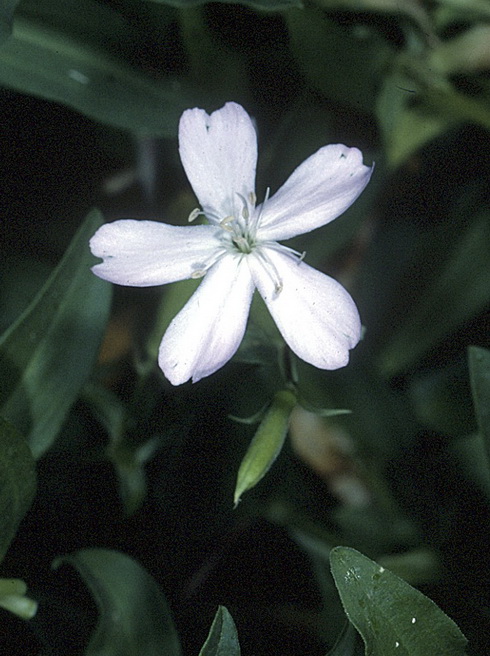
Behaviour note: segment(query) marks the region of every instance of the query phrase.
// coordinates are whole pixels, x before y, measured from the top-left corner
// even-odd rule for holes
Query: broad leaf
[[[26,435],[34,456],[38,458],[51,446],[93,365],[107,321],[111,295],[111,286],[93,275],[89,267],[94,262],[88,247],[89,239],[100,225],[103,219],[98,211],[92,211],[78,231],[60,263],[31,304],[11,327],[0,339],[0,413]]]
[[[66,0],[62,3],[44,2],[23,2],[15,17],[13,33],[0,49],[0,84],[20,92],[61,103],[99,122],[134,132],[172,138],[176,135],[179,116],[190,103],[184,96],[184,83],[165,77],[157,77],[128,63],[132,53],[125,53],[124,48],[130,42],[136,50],[141,40],[131,28],[132,22],[123,20],[118,12],[94,0]]]
[[[219,606],[206,641],[201,650],[199,656],[240,656],[240,648],[236,628],[233,620],[227,609],[223,606]]]
[[[360,633],[365,643],[365,656],[449,656],[460,656],[464,654],[467,641],[455,623],[427,597],[404,581],[357,551],[346,547],[336,547],[331,552],[330,559],[332,573],[348,618]]]
[[[32,503],[36,488],[36,480],[35,463],[28,445],[22,435],[10,424],[0,417],[0,562],[2,561],[9,546],[17,531],[18,526]]]
[[[68,556],[60,557],[52,564],[56,568],[66,562],[76,568],[91,591],[99,609],[99,620],[84,656],[178,656],[182,653],[167,602],[158,585],[145,569],[134,560],[126,555],[115,551],[103,549],[85,549]]]

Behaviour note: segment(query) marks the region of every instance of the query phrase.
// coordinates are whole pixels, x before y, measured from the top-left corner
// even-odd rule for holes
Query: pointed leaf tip
[[[217,611],[207,638],[200,652],[199,656],[240,656],[240,648],[236,628],[232,616],[224,606],[219,606]]]
[[[266,474],[280,453],[288,431],[290,415],[297,401],[295,394],[289,390],[283,390],[276,393],[269,408],[252,440],[239,468],[234,496],[234,506],[237,506],[243,493],[253,488]]]
[[[363,638],[366,648],[366,655],[388,656],[463,656],[467,640],[457,626],[434,602],[394,574],[379,565],[354,549],[345,547],[337,547],[331,550],[330,561],[332,574],[348,618]]]

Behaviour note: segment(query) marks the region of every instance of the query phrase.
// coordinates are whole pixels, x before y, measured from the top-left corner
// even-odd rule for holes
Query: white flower
[[[254,290],[258,289],[287,344],[300,358],[322,369],[335,369],[348,364],[349,350],[359,342],[361,326],[359,315],[353,300],[339,283],[307,265],[299,254],[277,242],[313,230],[335,219],[351,205],[368,183],[372,169],[363,165],[361,151],[341,145],[326,145],[301,164],[274,195],[257,206],[254,188],[257,153],[256,132],[249,116],[239,104],[227,103],[223,108],[209,115],[203,110],[195,108],[183,112],[179,127],[180,159],[209,224],[179,227],[145,220],[121,220],[102,226],[90,241],[92,253],[104,260],[92,268],[99,277],[121,285],[142,286],[160,285],[191,278],[204,277],[199,287],[168,327],[159,348],[159,365],[170,382],[176,386],[191,379],[195,382],[219,369],[235,354],[243,337]],[[200,212],[196,209],[188,219],[193,220]]]

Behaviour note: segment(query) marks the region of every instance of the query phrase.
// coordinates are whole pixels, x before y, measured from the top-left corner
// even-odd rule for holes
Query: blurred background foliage
[[[0,6],[0,304],[0,614],[1,654],[114,656],[216,654],[343,655],[389,655],[487,655],[490,620],[489,510],[490,402],[490,2],[486,0],[256,0],[212,4],[194,0],[3,0]],[[366,335],[344,370],[321,372],[286,355],[260,302],[255,302],[247,336],[234,361],[201,383],[172,389],[155,366],[155,351],[165,327],[195,288],[196,280],[156,289],[114,288],[91,275],[88,239],[103,220],[144,217],[183,225],[196,203],[177,156],[177,124],[183,109],[196,106],[213,111],[229,100],[240,102],[255,119],[259,139],[258,198],[270,185],[272,193],[301,161],[325,144],[339,142],[358,147],[376,170],[368,189],[341,219],[293,241],[311,264],[336,277],[350,290],[360,309]],[[245,453],[249,459],[240,483],[241,504],[232,507],[238,470]],[[267,433],[273,440],[251,442],[260,456],[249,468],[251,439]]]

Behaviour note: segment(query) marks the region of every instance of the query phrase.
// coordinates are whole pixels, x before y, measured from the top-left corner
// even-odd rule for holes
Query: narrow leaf
[[[91,370],[105,328],[110,306],[111,286],[93,275],[89,268],[93,260],[88,247],[89,239],[102,222],[100,212],[92,211],[79,230],[59,264],[29,307],[0,339],[0,412],[22,432],[26,435],[34,457],[39,458],[51,446]]]
[[[463,656],[467,641],[455,623],[427,597],[404,581],[357,551],[346,547],[336,547],[331,551],[330,558],[331,570],[347,616],[364,639],[366,656],[450,656]]]
[[[122,553],[105,549],[87,549],[57,559],[53,564],[54,569],[66,562],[76,568],[94,596],[99,610],[99,621],[84,656],[175,656],[179,656],[181,652],[178,638],[167,602],[158,585],[145,569],[134,560]]]
[[[9,546],[17,531],[18,526],[32,503],[36,488],[36,480],[35,463],[28,445],[20,433],[0,416],[0,562],[2,561]],[[9,594],[19,594],[19,590],[15,589]],[[0,587],[0,591],[5,594],[5,590]]]
[[[223,606],[219,606],[207,638],[200,652],[199,656],[240,656],[240,648],[236,628],[233,619],[227,609]]]
[[[489,213],[483,210],[476,215],[466,231],[459,238],[450,257],[421,296],[406,322],[393,336],[382,352],[380,366],[385,376],[393,376],[412,367],[427,353],[444,339],[486,308],[490,300],[490,228]]]
[[[472,392],[479,433],[483,442],[487,460],[486,464],[488,472],[490,465],[490,350],[477,347],[471,347],[468,349],[470,377]]]
[[[284,390],[276,393],[270,407],[260,425],[241,463],[238,473],[234,496],[235,508],[243,493],[253,488],[266,474],[280,453],[286,437],[289,424],[290,415],[296,403],[296,396],[290,390]]]

